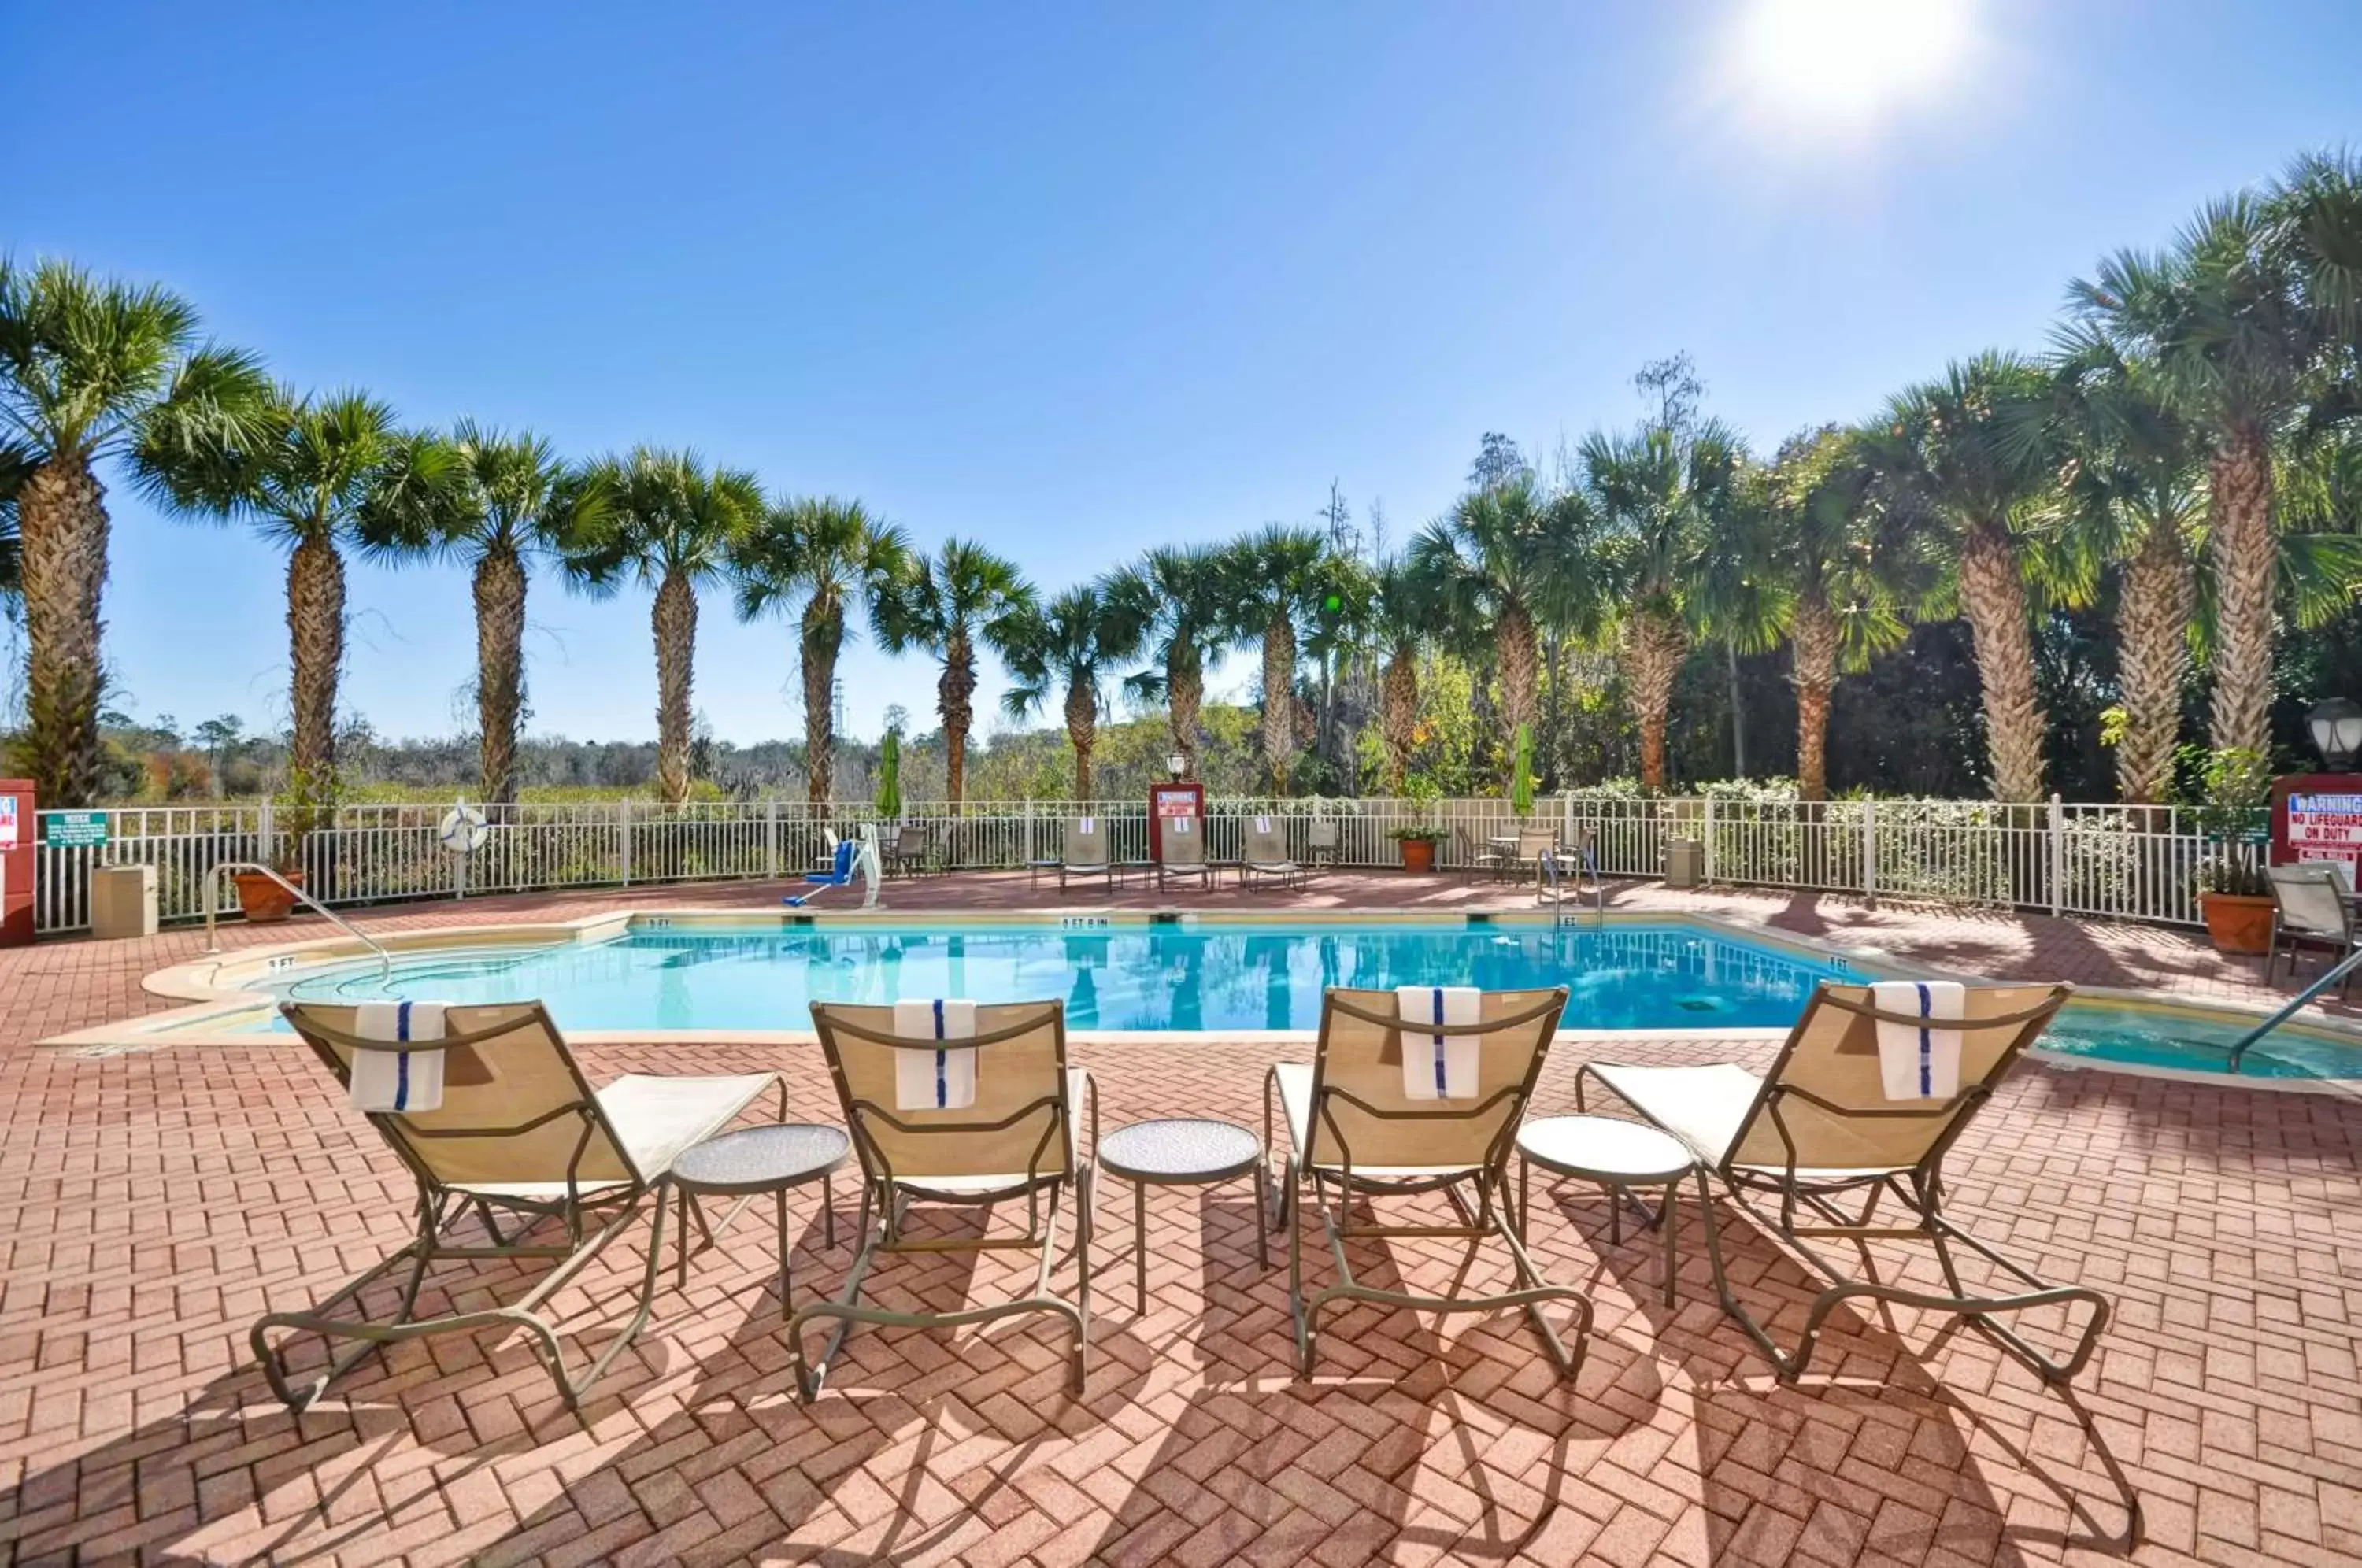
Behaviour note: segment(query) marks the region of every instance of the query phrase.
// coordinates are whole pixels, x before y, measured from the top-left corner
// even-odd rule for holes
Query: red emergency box
[[[34,784],[29,780],[0,780],[0,946],[29,945],[35,939],[35,871],[37,834]]]
[[[1163,848],[1164,828],[1166,821],[1175,817],[1195,818],[1201,825],[1204,818],[1204,788],[1200,782],[1174,782],[1152,785],[1150,792],[1149,835],[1151,858],[1161,863],[1164,858]]]

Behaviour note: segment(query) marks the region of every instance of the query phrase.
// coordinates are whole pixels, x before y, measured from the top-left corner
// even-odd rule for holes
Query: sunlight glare
[[[1975,43],[1973,0],[1745,0],[1737,32],[1734,67],[1744,96],[1759,114],[1778,118],[1794,128],[1811,124],[1824,129],[1858,128],[1894,110],[1924,105],[1965,72]]]

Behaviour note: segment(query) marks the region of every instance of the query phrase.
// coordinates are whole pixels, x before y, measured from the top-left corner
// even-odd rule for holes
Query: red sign
[[[1196,819],[1202,822],[1204,812],[1204,788],[1199,782],[1157,784],[1151,787],[1149,806],[1150,853],[1153,859],[1162,862],[1164,826],[1166,821],[1178,818]]]
[[[0,780],[0,946],[31,944],[35,933],[34,882],[35,878],[36,801],[33,783],[26,780]]]
[[[2362,862],[2362,774],[2313,774],[2283,777],[2273,783],[2271,862],[2341,861],[2351,869]]]

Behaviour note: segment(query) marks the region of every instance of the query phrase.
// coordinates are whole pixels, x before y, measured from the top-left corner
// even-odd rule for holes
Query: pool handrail
[[[2240,1071],[2242,1060],[2249,1049],[2293,1016],[2331,986],[2340,982],[2362,963],[2362,947],[2357,947],[2326,971],[2289,1002],[2232,1045],[2229,1056],[2228,1069],[2235,1074]]]
[[[216,923],[220,881],[225,874],[243,872],[262,875],[290,893],[298,902],[313,910],[376,955],[379,961],[379,977],[381,980],[391,977],[391,953],[383,944],[359,930],[284,876],[264,864],[248,861],[223,861],[213,866],[205,875],[204,910],[207,955],[222,953],[217,938]]]

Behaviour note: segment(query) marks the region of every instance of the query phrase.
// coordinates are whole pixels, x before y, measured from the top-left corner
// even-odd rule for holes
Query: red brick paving
[[[260,1310],[298,1305],[399,1242],[409,1193],[397,1168],[298,1049],[171,1050],[91,1060],[29,1050],[33,1039],[163,1005],[137,992],[138,975],[198,951],[202,937],[179,931],[143,944],[62,943],[0,955],[0,1562],[1282,1563],[1960,1563],[2124,1560],[2125,1511],[2101,1451],[2068,1403],[1981,1341],[1899,1315],[1837,1318],[1812,1377],[1783,1389],[1712,1301],[1695,1215],[1684,1218],[1679,1307],[1660,1305],[1654,1236],[1607,1246],[1602,1201],[1573,1185],[1536,1207],[1534,1244],[1554,1275],[1595,1292],[1602,1330],[1578,1385],[1562,1388],[1519,1319],[1436,1320],[1361,1308],[1333,1320],[1319,1379],[1292,1380],[1283,1268],[1258,1275],[1243,1187],[1152,1191],[1150,1310],[1133,1312],[1128,1274],[1110,1272],[1097,1296],[1094,1375],[1082,1400],[1064,1393],[1064,1349],[1047,1324],[958,1335],[867,1331],[850,1342],[842,1391],[808,1412],[792,1403],[766,1225],[749,1221],[707,1255],[580,1417],[566,1413],[524,1345],[493,1336],[413,1343],[362,1369],[326,1409],[299,1419],[275,1405],[246,1356],[245,1328]],[[2362,1239],[2362,1107],[2349,1101],[2025,1067],[1953,1160],[1954,1212],[2049,1273],[2110,1292],[2119,1311],[2081,1399],[2147,1516],[2131,1561],[2316,1563],[2362,1559],[2362,1275],[2343,1259]],[[1972,970],[2255,999],[2255,977],[2182,933],[1751,895],[1624,891],[1618,902],[1698,909]],[[1110,1122],[1185,1108],[1253,1121],[1266,1045],[1085,1043]],[[638,1044],[585,1049],[590,1071],[787,1068],[799,1114],[834,1116],[808,1049]],[[409,908],[370,918],[389,925],[501,919],[626,902],[769,903],[777,890],[744,886]],[[944,1307],[1007,1291],[1017,1264],[896,1261],[882,1280]],[[1794,1331],[1805,1275],[1745,1227],[1730,1227],[1741,1291]],[[561,1297],[578,1355],[613,1320],[634,1259],[623,1247]],[[1454,907],[1492,895],[1451,883],[1337,876],[1315,898]],[[1442,1286],[1458,1256],[1437,1243],[1400,1242],[1359,1260],[1367,1277]],[[1008,903],[1008,879],[951,878],[893,888],[903,908]],[[822,1251],[810,1194],[800,1194],[799,1291],[833,1288],[849,1254]],[[1654,1042],[1614,1054],[1660,1061],[1763,1056],[1764,1048]],[[515,1294],[521,1275],[449,1271],[436,1286],[473,1302]],[[1566,1109],[1582,1045],[1554,1053],[1540,1109]],[[1131,1243],[1128,1191],[1101,1202],[1104,1251]],[[1925,1276],[1925,1262],[1881,1249],[1889,1276]]]

